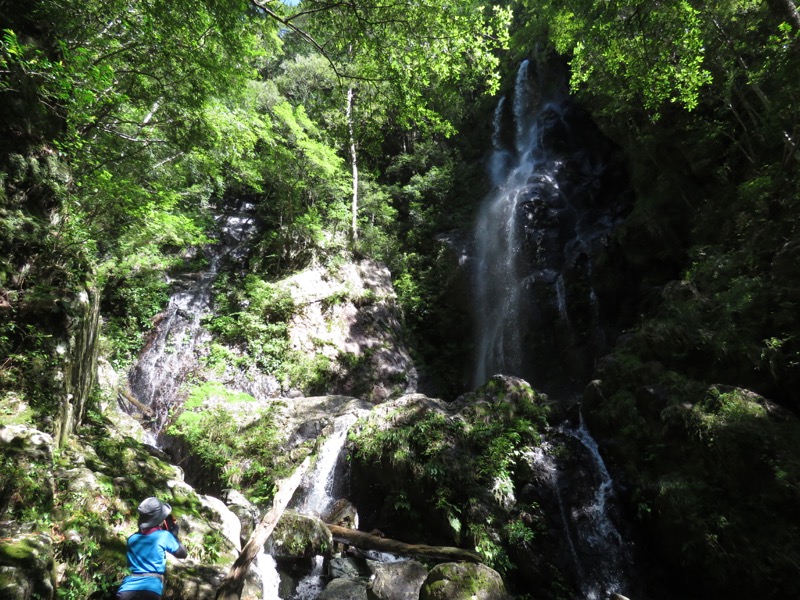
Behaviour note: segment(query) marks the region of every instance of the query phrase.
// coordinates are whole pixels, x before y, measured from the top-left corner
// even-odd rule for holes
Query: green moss
[[[244,402],[251,402],[256,400],[251,395],[243,392],[233,392],[227,389],[222,383],[216,382],[207,382],[194,386],[190,391],[187,399],[183,406],[184,411],[188,411],[197,408],[210,399],[213,399],[226,404],[234,404]]]
[[[42,554],[42,549],[40,544],[35,536],[27,536],[19,538],[15,541],[0,540],[0,560],[7,561],[13,563],[19,563],[23,566],[32,566]]]
[[[283,433],[276,425],[275,416],[279,406],[272,404],[262,410],[257,418],[243,427],[237,418],[222,405],[208,410],[185,410],[168,430],[170,434],[185,441],[191,456],[199,460],[206,475],[224,487],[234,487],[243,491],[257,502],[267,502],[272,498],[274,482],[289,473],[298,455],[288,456],[282,445],[284,441]]]

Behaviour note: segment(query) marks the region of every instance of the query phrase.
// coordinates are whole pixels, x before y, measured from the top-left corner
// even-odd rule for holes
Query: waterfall
[[[573,511],[581,537],[582,554],[591,558],[586,564],[585,572],[581,576],[582,592],[587,600],[601,600],[613,593],[621,593],[626,583],[626,574],[630,561],[630,549],[610,517],[610,507],[614,494],[613,481],[601,456],[597,444],[586,428],[582,418],[578,428],[564,427],[563,432],[577,439],[588,452],[592,460],[594,470],[599,476],[600,481],[593,496],[582,505],[575,507]]]
[[[517,213],[520,192],[533,171],[535,162],[528,149],[520,147],[525,139],[536,137],[534,133],[525,131],[527,99],[527,83],[528,62],[524,61],[519,70],[513,108],[517,148],[516,156],[502,147],[501,134],[505,97],[500,99],[494,116],[493,151],[490,160],[490,176],[497,189],[482,204],[475,229],[476,261],[476,322],[478,330],[476,340],[477,353],[474,380],[475,385],[483,384],[495,372],[522,376],[520,324],[523,316],[522,289],[517,283],[524,277],[521,261],[522,249],[522,234]]]
[[[234,211],[217,216],[219,239],[217,244],[210,245],[204,250],[209,263],[207,270],[169,281],[179,289],[171,297],[153,338],[147,345],[129,374],[130,389],[137,399],[153,411],[149,434],[150,442],[154,445],[168,418],[169,412],[188,378],[196,369],[204,347],[211,337],[202,325],[202,319],[210,313],[213,283],[216,279],[221,260],[241,260],[246,251],[247,243],[254,232],[255,218],[253,205],[243,201]]]
[[[601,325],[601,312],[594,261],[619,219],[614,211],[616,198],[602,189],[608,145],[585,116],[570,101],[557,80],[555,87],[527,59],[518,68],[511,102],[501,97],[494,112],[488,173],[493,189],[479,208],[475,224],[473,272],[475,344],[473,383],[477,387],[497,373],[522,377],[541,389],[554,389],[562,393],[582,384],[605,341]],[[566,425],[552,433],[565,445],[571,440],[571,451],[562,453],[546,442],[527,455],[547,488],[552,516],[562,522],[563,538],[558,542],[566,558],[565,567],[574,572],[583,599],[597,600],[622,591],[630,557],[628,547],[609,516],[614,504],[613,482],[594,441],[582,422],[576,429]],[[562,469],[563,456],[581,456],[582,462]]]
[[[524,60],[521,64],[518,70],[515,82],[515,92],[513,106],[513,112],[514,122],[516,126],[516,149],[519,154],[523,155],[531,149],[531,142],[533,131],[531,131],[530,122],[532,109],[531,104],[531,99],[529,93],[529,60]]]
[[[489,175],[492,184],[495,188],[499,186],[506,180],[512,157],[511,153],[505,149],[501,135],[503,130],[503,121],[505,113],[506,101],[505,95],[499,101],[494,112],[492,142],[492,152],[489,161]]]
[[[323,444],[319,452],[314,468],[308,476],[309,485],[307,493],[304,498],[300,507],[300,512],[304,514],[320,516],[325,514],[333,501],[332,494],[335,468],[339,457],[344,446],[349,428],[357,419],[357,414],[349,413],[337,418],[334,422],[334,431]]]
[[[262,600],[279,599],[279,590],[280,580],[275,559],[270,555],[265,553],[262,545],[255,559],[255,567],[261,579],[262,587]]]
[[[305,478],[303,487],[306,491],[298,503],[298,512],[305,515],[323,517],[334,502],[335,473],[337,463],[346,442],[348,431],[362,413],[358,411],[346,413],[337,417],[334,421],[332,432],[319,449],[314,467]],[[300,580],[297,588],[291,597],[291,600],[313,600],[317,598],[324,587],[323,570],[324,556],[314,556],[311,572]]]
[[[561,550],[566,560],[565,567],[573,572],[580,592],[580,600],[604,600],[613,594],[622,593],[628,585],[627,574],[631,559],[631,550],[611,518],[614,499],[613,482],[594,440],[582,424],[577,428],[564,424],[553,432],[552,439],[525,453],[525,458],[534,469],[548,492],[546,501],[554,522],[561,525]],[[572,456],[579,456],[580,465],[569,464]]]
[[[475,340],[473,383],[477,387],[499,372],[535,381],[539,387],[562,387],[585,376],[592,365],[592,357],[604,343],[595,281],[604,277],[594,272],[594,258],[603,251],[611,230],[620,219],[615,212],[617,197],[602,188],[613,172],[606,160],[610,145],[580,110],[576,109],[562,89],[548,81],[546,75],[525,60],[518,69],[511,101],[501,97],[494,112],[488,173],[493,189],[480,205],[474,225],[472,275]]]

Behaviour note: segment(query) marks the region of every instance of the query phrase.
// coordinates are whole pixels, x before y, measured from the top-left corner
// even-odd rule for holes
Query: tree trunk
[[[297,467],[290,477],[279,482],[272,506],[263,517],[218,589],[215,598],[217,600],[240,600],[245,578],[251,564],[271,534],[309,467],[311,458],[307,457],[301,465]]]
[[[384,538],[367,533],[344,527],[328,524],[327,526],[332,533],[334,541],[354,546],[363,549],[371,549],[398,555],[422,557],[436,560],[453,561],[483,562],[481,557],[477,553],[464,549],[452,547],[409,544],[392,539]]]
[[[356,243],[358,236],[357,221],[359,197],[358,196],[358,178],[357,155],[353,117],[354,93],[353,87],[349,86],[347,94],[346,117],[349,135],[349,146],[352,168],[352,191],[351,214],[351,240]]]
[[[793,0],[768,0],[767,3],[774,14],[780,18],[786,18],[796,29],[800,29],[800,14]]]
[[[100,292],[91,286],[75,291],[75,299],[69,302],[66,317],[66,352],[62,362],[64,389],[54,436],[59,448],[63,448],[70,436],[78,430],[85,416],[87,402],[95,382],[97,367],[100,302]]]

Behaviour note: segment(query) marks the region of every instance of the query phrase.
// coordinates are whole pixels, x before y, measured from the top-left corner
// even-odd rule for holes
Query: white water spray
[[[345,443],[348,431],[358,418],[356,414],[348,413],[337,418],[334,423],[334,431],[325,441],[319,451],[315,465],[308,477],[310,483],[309,490],[300,508],[300,512],[304,514],[320,516],[325,514],[333,501],[332,496],[332,491],[334,480],[334,473],[337,462]]]
[[[524,277],[521,258],[524,231],[520,228],[519,209],[520,194],[537,166],[529,141],[537,138],[535,122],[531,124],[528,73],[528,62],[524,61],[518,70],[515,95],[512,103],[516,135],[516,157],[503,149],[501,142],[502,114],[506,98],[501,98],[495,111],[493,141],[494,150],[490,162],[490,177],[497,188],[481,207],[475,227],[475,251],[476,257],[475,288],[476,324],[477,328],[474,385],[480,385],[495,373],[522,375],[522,321],[526,312],[520,282]]]
[[[321,517],[329,510],[334,501],[333,494],[335,472],[337,463],[346,442],[348,431],[359,417],[361,413],[347,413],[336,418],[334,422],[333,431],[323,444],[319,450],[314,468],[306,477],[306,483],[307,491],[298,509],[300,513],[313,516]],[[291,596],[291,600],[315,600],[324,587],[323,574],[324,557],[317,556],[313,558],[312,571],[300,581],[295,593]]]

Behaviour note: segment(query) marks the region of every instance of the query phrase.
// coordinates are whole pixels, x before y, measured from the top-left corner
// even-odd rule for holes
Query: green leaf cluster
[[[252,273],[244,278],[241,286],[234,286],[230,275],[221,276],[215,285],[219,292],[215,300],[215,314],[207,319],[206,325],[219,341],[242,350],[241,366],[252,364],[269,373],[278,373],[289,351],[288,324],[296,309],[289,291],[277,285],[267,282]]]
[[[369,419],[350,435],[352,459],[373,469],[383,469],[393,474],[390,481],[376,480],[400,514],[401,523],[394,524],[406,528],[410,519],[418,519],[420,528],[432,528],[421,534],[427,540],[432,535],[448,535],[453,543],[469,539],[489,563],[503,571],[511,567],[503,543],[518,543],[520,539],[530,540],[535,533],[520,523],[509,522],[505,530],[505,541],[493,538],[486,529],[486,515],[477,506],[487,502],[497,506],[503,506],[503,497],[513,492],[516,464],[522,449],[541,443],[540,432],[544,427],[547,411],[536,394],[526,386],[505,399],[501,389],[494,400],[473,402],[456,417],[412,406],[409,410],[400,409],[381,420]],[[423,522],[423,515],[437,515],[429,522]],[[488,387],[480,393],[492,395]]]
[[[189,455],[199,462],[202,473],[200,477],[208,488],[220,490],[229,487],[241,490],[253,501],[259,504],[268,503],[272,498],[275,482],[289,473],[293,464],[292,459],[284,452],[282,431],[276,423],[277,405],[273,404],[259,409],[255,420],[249,414],[246,425],[242,425],[241,415],[236,415],[234,404],[254,401],[246,394],[229,392],[220,384],[203,384],[190,391],[189,400],[167,432],[185,443]]]

